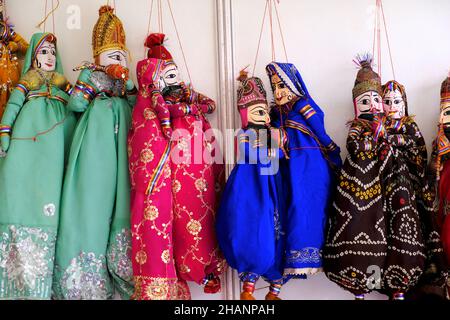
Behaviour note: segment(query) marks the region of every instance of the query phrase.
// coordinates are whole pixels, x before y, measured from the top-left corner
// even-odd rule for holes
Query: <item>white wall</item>
[[[372,51],[373,15],[375,0],[281,0],[279,7],[289,60],[297,66],[305,81],[312,96],[323,109],[326,115],[326,127],[331,137],[342,147],[344,156],[347,131],[345,123],[353,118],[351,92],[356,73],[352,60],[356,53]],[[448,33],[450,29],[450,0],[383,0],[389,30],[397,80],[405,85],[407,90],[410,114],[417,114],[416,119],[430,147],[435,134],[439,110],[439,97],[440,85],[450,68],[450,46]],[[194,84],[197,89],[215,99],[219,98],[218,85],[218,76],[216,8],[214,0],[172,0],[178,27]],[[61,0],[61,6],[55,14],[56,29],[66,74],[72,82],[76,80],[76,74],[71,69],[81,61],[91,59],[91,32],[98,15],[96,10],[107,1],[93,0]],[[230,0],[232,5],[232,11],[235,59],[235,76],[243,66],[254,63],[265,0]],[[117,14],[123,21],[126,29],[128,46],[133,55],[132,76],[136,62],[144,57],[143,43],[146,37],[150,0],[116,0]],[[305,280],[290,281],[283,290],[282,297],[286,299],[352,299],[351,295],[345,292],[329,281],[322,274]],[[34,32],[39,31],[35,27],[42,18],[45,0],[7,0],[8,14],[19,32],[27,38]],[[188,79],[165,0],[164,2],[164,32],[168,34],[168,47],[183,70],[183,76]],[[269,29],[266,24],[255,75],[266,79],[264,66],[271,61]],[[81,10],[81,30],[70,30],[66,27],[67,9],[71,5],[78,5]],[[382,76],[384,83],[392,78],[385,40],[383,41]],[[222,299],[224,294],[209,296],[203,295],[199,287],[193,284],[193,299]],[[285,61],[277,30],[277,60]],[[157,31],[156,14],[154,9],[152,31]],[[267,289],[257,290],[257,296],[262,299]],[[381,295],[373,294],[369,299],[384,299]],[[221,119],[214,117],[212,123],[216,126]],[[231,112],[235,106],[222,106]],[[46,28],[51,30],[51,18]],[[266,285],[262,280],[258,285],[262,287]],[[270,88],[266,80],[268,92]]]

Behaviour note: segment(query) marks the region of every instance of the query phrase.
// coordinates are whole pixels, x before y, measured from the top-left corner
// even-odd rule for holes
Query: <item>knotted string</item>
[[[152,15],[154,3],[154,0],[151,0],[151,2],[149,14],[148,24],[147,31],[147,35],[149,35],[150,34],[151,22]],[[147,50],[145,46],[144,47],[144,59],[146,55],[146,50]]]
[[[253,68],[252,75],[254,76],[257,64],[260,49],[261,41],[265,23],[266,16],[269,15],[269,22],[271,41],[271,47],[272,61],[275,61],[276,59],[275,40],[273,22],[273,9],[275,9],[275,13],[277,20],[281,39],[286,60],[288,63],[288,58],[287,53],[284,36],[281,25],[281,21],[279,13],[277,7],[279,4],[280,0],[266,0],[265,8],[262,20],[258,42],[254,63]]]
[[[188,75],[191,86],[194,89],[193,84],[190,72],[188,66],[187,60],[185,54],[180,37],[175,19],[173,12],[172,6],[170,0],[167,0],[167,2],[172,20],[176,33],[176,34],[181,51],[184,62]]]
[[[377,51],[378,71],[379,76],[381,77],[382,49],[381,51],[381,34],[382,22],[384,27],[386,40],[390,59],[391,68],[394,80],[396,80],[396,78],[394,66],[393,57],[390,44],[389,35],[388,29],[383,7],[382,0],[376,0],[375,24],[374,25],[373,50],[373,55],[375,58],[375,50]]]
[[[54,12],[59,8],[60,2],[61,1],[57,0],[57,3],[55,7],[54,4],[53,0],[51,0],[52,11],[51,9],[51,11],[47,13],[48,1],[49,0],[45,0],[44,18],[37,26],[37,28],[41,28],[42,24],[43,26],[43,31],[46,32],[46,22],[50,15],[52,15],[52,29],[53,27],[52,33],[55,34],[55,29]]]

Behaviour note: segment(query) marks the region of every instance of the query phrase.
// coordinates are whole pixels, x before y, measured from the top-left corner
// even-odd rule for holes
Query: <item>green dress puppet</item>
[[[54,298],[59,299],[67,299],[100,300],[113,298],[116,291],[125,299],[129,299],[134,290],[132,282],[130,218],[129,197],[130,189],[128,167],[127,144],[127,136],[131,121],[131,113],[136,89],[131,80],[127,79],[125,35],[121,21],[115,16],[111,7],[105,6],[100,8],[100,16],[93,32],[93,52],[95,63],[85,64],[79,68],[81,72],[68,103],[68,109],[82,114],[77,126],[72,143],[63,187],[61,220],[59,228],[56,249],[54,287]]]
[[[74,114],[67,109],[66,105],[69,98],[70,84],[64,76],[61,62],[56,49],[56,37],[50,33],[38,33],[33,35],[25,57],[21,78],[18,84],[11,94],[2,119],[0,129],[1,148],[8,153],[0,161],[0,299],[49,299],[51,295],[53,267],[57,229],[60,212],[60,201],[66,157],[76,120]]]

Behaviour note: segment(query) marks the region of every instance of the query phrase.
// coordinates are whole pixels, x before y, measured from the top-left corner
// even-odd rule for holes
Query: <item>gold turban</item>
[[[92,36],[93,50],[93,56],[96,57],[101,53],[110,50],[114,49],[121,50],[127,50],[126,45],[126,40],[125,33],[122,22],[120,20],[114,13],[114,9],[109,6],[105,5],[99,9],[99,18],[97,22],[94,27]]]

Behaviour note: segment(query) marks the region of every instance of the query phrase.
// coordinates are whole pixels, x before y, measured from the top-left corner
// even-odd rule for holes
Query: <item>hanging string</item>
[[[273,25],[272,5],[272,0],[269,0],[269,8],[270,26],[271,41],[272,57],[272,61],[275,61],[276,59],[276,55],[274,42]]]
[[[280,20],[278,11],[277,6],[277,2],[279,5],[279,0],[277,0],[277,1],[274,6],[275,8],[276,15],[281,38],[284,51],[286,62],[290,61],[288,59],[286,47],[285,43],[284,36],[281,25],[281,21]]]
[[[264,25],[268,7],[269,3],[269,0],[266,0],[266,3],[263,17],[261,26],[259,38],[257,48],[256,54],[253,67],[252,76],[254,76],[255,69],[257,64],[257,60],[259,53],[260,45],[263,32]]]
[[[383,7],[382,0],[378,0],[380,1],[380,5],[383,21],[384,22],[385,34],[387,42],[389,54],[390,58],[391,66],[392,71],[394,80],[396,80],[396,78],[394,66],[392,53],[390,43],[388,32],[387,24],[386,21]]]
[[[54,12],[59,8],[60,2],[61,1],[57,0],[57,2],[56,6],[53,6],[53,0],[52,1],[52,9],[48,14],[47,12],[48,0],[45,0],[45,6],[44,15],[44,19],[36,26],[40,29],[43,24],[43,29],[45,33],[46,31],[46,22],[50,15],[52,15],[53,20],[54,18]],[[55,27],[53,23],[53,34],[55,31]]]
[[[55,21],[54,12],[52,12],[52,33],[55,34]],[[51,1],[52,8],[54,8],[54,0]]]
[[[160,33],[164,33],[163,26],[163,19],[162,4],[162,0],[158,0],[158,5],[159,21],[159,31]]]
[[[374,32],[373,51],[373,55],[375,58],[375,49],[377,49],[378,73],[381,76],[382,51],[381,46],[382,46],[381,39],[381,30],[382,26],[384,27],[385,35],[388,48],[389,56],[393,78],[396,81],[396,77],[392,52],[390,44],[389,33],[383,7],[382,0],[376,0],[376,8],[375,21]]]
[[[150,34],[151,22],[152,15],[154,3],[154,0],[151,0],[151,4],[150,9],[148,23],[147,32],[146,36],[148,36]],[[144,58],[146,55],[146,51],[147,49],[144,45]]]
[[[186,58],[184,51],[179,34],[177,26],[175,20],[171,4],[170,0],[167,0],[168,5],[172,20],[176,33],[178,41],[182,54],[184,62],[188,75],[190,83],[193,89],[193,84],[190,72],[188,66]]]

